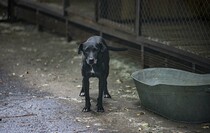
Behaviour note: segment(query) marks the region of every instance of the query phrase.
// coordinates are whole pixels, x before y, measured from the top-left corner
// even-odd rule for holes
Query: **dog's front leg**
[[[79,96],[84,97],[85,95],[84,86],[82,86],[82,88],[80,92]]]
[[[90,110],[91,105],[90,101],[89,90],[89,78],[85,77],[83,77],[83,88],[85,92],[85,106],[82,111],[85,112],[89,112]]]
[[[104,82],[104,98],[111,98],[111,96],[108,91],[107,86],[107,77]]]
[[[97,112],[104,112],[103,103],[102,104],[103,96],[105,82],[105,78],[104,77],[100,77],[99,80],[99,93],[97,101]]]

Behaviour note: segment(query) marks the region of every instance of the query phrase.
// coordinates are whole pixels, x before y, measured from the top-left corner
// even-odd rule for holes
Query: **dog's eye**
[[[93,52],[95,52],[99,50],[97,48],[93,48]]]
[[[88,54],[88,53],[92,52],[96,52],[100,49],[96,48],[92,47],[94,48],[88,48],[84,49],[84,53]]]
[[[87,47],[84,51],[85,53],[86,51],[86,53],[90,51],[89,47],[88,49]]]

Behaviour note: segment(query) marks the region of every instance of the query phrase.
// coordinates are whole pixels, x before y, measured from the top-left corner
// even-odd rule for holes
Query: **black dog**
[[[90,110],[91,102],[90,104],[89,87],[89,78],[92,77],[97,77],[99,80],[99,93],[97,101],[97,111],[100,112],[104,112],[104,109],[102,103],[102,101],[103,93],[105,98],[111,98],[107,88],[107,79],[109,72],[109,61],[110,59],[108,50],[117,51],[124,51],[128,49],[124,48],[116,48],[108,46],[103,38],[99,36],[92,36],[85,42],[79,45],[78,52],[80,54],[82,52],[84,56],[83,58],[82,71],[83,80],[82,83],[82,89],[80,93],[80,96],[85,96],[85,106],[83,110],[85,112],[89,112]]]

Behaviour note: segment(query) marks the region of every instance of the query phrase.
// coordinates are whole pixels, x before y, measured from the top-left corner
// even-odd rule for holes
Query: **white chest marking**
[[[91,74],[94,74],[95,73],[92,66],[91,67],[91,72],[90,70]]]

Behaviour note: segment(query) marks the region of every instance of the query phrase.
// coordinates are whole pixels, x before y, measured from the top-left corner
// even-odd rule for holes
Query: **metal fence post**
[[[144,60],[145,56],[144,58],[145,52],[145,50],[143,45],[141,45],[141,64],[143,69],[145,64],[144,61]]]
[[[94,18],[95,16],[95,21],[98,22],[100,13],[99,14],[100,10],[100,7],[99,9],[100,4],[99,0],[96,0],[95,3],[95,12],[94,16],[95,14]]]
[[[135,29],[137,37],[140,36],[141,36],[142,32],[141,34],[142,19],[142,1],[144,0],[136,0],[136,14]]]
[[[67,14],[66,7],[67,9],[70,5],[70,0],[63,0],[63,15],[66,16],[67,16]]]
[[[70,42],[72,39],[70,35],[69,34],[69,22],[67,18],[65,18],[65,23],[66,29],[65,27],[66,32],[65,33],[67,42]],[[68,15],[68,11],[66,10],[70,5],[70,0],[63,0],[63,16],[67,16]]]
[[[136,0],[136,14],[135,29],[136,37],[138,37],[142,35],[142,29],[141,31],[142,25],[142,1],[144,0]],[[141,64],[144,69],[144,64],[145,66],[144,61],[144,56],[145,52],[144,49],[144,45],[141,45]]]
[[[7,10],[8,14],[7,19],[9,21],[14,21],[15,17],[14,19],[15,15],[14,17],[14,11],[15,1],[13,0],[8,0],[8,5]]]

